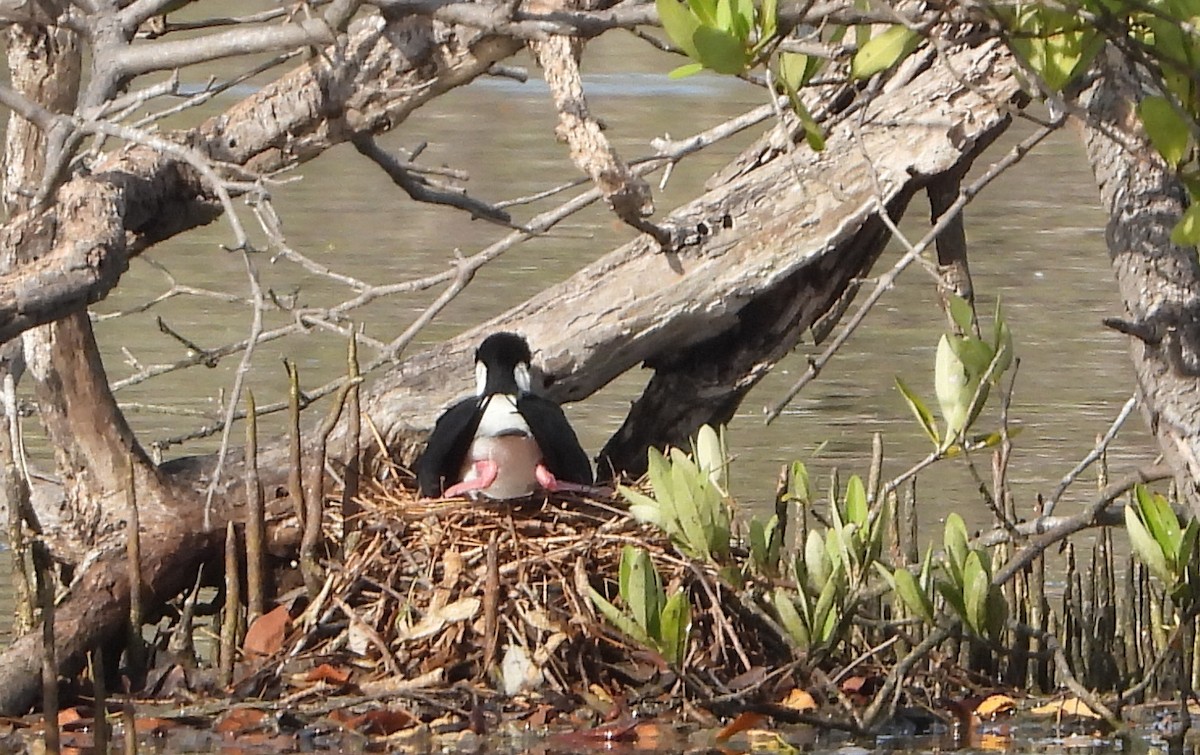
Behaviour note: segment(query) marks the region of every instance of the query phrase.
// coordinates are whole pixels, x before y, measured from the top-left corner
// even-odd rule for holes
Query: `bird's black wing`
[[[594,479],[589,457],[581,446],[561,407],[549,399],[530,394],[518,397],[517,408],[528,424],[532,433],[542,452],[546,467],[559,479],[580,484],[591,485]]]
[[[479,397],[471,397],[455,403],[439,417],[428,439],[425,449],[415,464],[420,495],[427,497],[440,496],[446,487],[457,482],[463,462],[479,424],[480,418]]]

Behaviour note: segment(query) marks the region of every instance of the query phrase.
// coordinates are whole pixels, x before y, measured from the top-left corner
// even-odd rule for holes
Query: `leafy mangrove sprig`
[[[643,549],[627,545],[622,550],[619,569],[618,592],[627,610],[622,611],[589,585],[587,594],[599,612],[621,632],[642,645],[658,651],[669,664],[678,667],[686,657],[691,624],[691,605],[686,592],[680,587],[667,597],[660,576],[648,553]]]
[[[1200,560],[1197,556],[1197,545],[1200,540],[1200,525],[1194,517],[1182,524],[1166,497],[1139,484],[1134,487],[1134,502],[1125,507],[1125,523],[1133,551],[1152,574],[1161,581],[1175,606],[1185,613],[1193,608],[1200,597]]]
[[[706,424],[698,432],[692,457],[677,448],[671,448],[668,456],[653,448],[648,451],[648,474],[652,491],[651,497],[623,484],[617,489],[630,503],[630,513],[640,521],[653,524],[667,533],[675,545],[688,556],[710,562],[723,562],[729,555],[732,516],[728,500],[726,476],[729,462],[724,436]]]

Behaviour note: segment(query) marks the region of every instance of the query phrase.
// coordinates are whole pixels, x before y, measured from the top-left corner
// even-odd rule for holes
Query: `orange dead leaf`
[[[86,718],[90,718],[90,716],[86,716],[80,711],[78,707],[70,707],[59,711],[57,719],[59,727],[64,727],[75,722],[80,721]]]
[[[335,686],[342,686],[348,683],[351,674],[348,670],[336,668],[327,663],[324,663],[310,670],[306,676],[306,681],[313,682],[323,682]]]
[[[1101,719],[1100,715],[1091,710],[1087,704],[1078,698],[1073,697],[1058,701],[1054,701],[1032,709],[1030,713],[1034,715],[1045,716],[1075,716],[1085,718]]]
[[[755,727],[767,717],[763,714],[752,712],[745,712],[740,714],[732,721],[719,731],[716,736],[716,741],[721,742],[727,741],[735,735],[739,733]]]
[[[975,709],[975,713],[982,718],[986,719],[1013,713],[1016,708],[1016,702],[1009,696],[1002,694],[993,694],[982,700]]]
[[[267,716],[267,712],[254,708],[232,708],[214,726],[215,732],[223,734],[240,734],[258,728]]]
[[[257,618],[248,628],[243,646],[244,653],[248,655],[270,656],[281,648],[285,637],[290,630],[291,619],[286,606],[281,605],[269,612]]]
[[[402,709],[390,709],[386,708],[371,710],[346,722],[347,726],[369,735],[390,735],[417,724],[417,718],[407,711]]]
[[[815,700],[811,694],[805,690],[798,688],[793,688],[786,698],[781,703],[782,707],[799,712],[803,712],[817,710],[818,706]]]

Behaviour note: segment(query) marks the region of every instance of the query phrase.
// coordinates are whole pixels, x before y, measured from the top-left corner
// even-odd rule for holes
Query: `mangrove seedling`
[[[991,386],[997,384],[1012,362],[1013,349],[1011,332],[1004,319],[999,301],[996,306],[990,342],[972,335],[973,311],[965,300],[952,296],[949,307],[951,316],[960,334],[955,332],[943,334],[938,344],[935,362],[935,392],[945,429],[943,433],[924,401],[897,376],[895,381],[906,403],[940,454],[951,454],[966,441],[966,434],[985,405]],[[993,434],[972,440],[971,445],[989,446],[999,442],[999,434]]]
[[[653,495],[648,496],[630,487],[619,485],[618,489],[630,503],[630,513],[640,521],[654,524],[667,533],[681,551],[694,558],[716,562],[728,556],[730,541],[731,514],[723,484],[728,458],[723,439],[708,425],[700,428],[695,455],[700,461],[695,460],[676,447],[669,450],[669,458],[653,447],[648,450],[648,473]]]
[[[965,523],[957,513],[951,513],[946,519],[943,544],[944,554],[941,565],[943,577],[935,581],[936,589],[953,609],[968,630],[979,637],[997,640],[1008,618],[1008,607],[1000,587],[992,583],[992,562],[986,549],[970,547]]]
[[[1191,610],[1200,594],[1200,559],[1196,558],[1197,542],[1200,537],[1200,525],[1194,517],[1182,524],[1165,496],[1151,491],[1139,484],[1135,488],[1134,503],[1125,507],[1125,521],[1133,551],[1151,573],[1162,582],[1173,603],[1184,612]]]
[[[687,594],[681,587],[667,597],[660,576],[648,553],[643,549],[627,545],[622,550],[619,568],[618,592],[627,611],[620,610],[592,587],[588,587],[589,597],[597,609],[613,626],[638,643],[659,652],[669,664],[678,667],[686,657],[691,623],[691,607]]]

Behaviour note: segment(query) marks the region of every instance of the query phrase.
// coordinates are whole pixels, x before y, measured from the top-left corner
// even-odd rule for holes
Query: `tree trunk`
[[[1083,136],[1103,204],[1109,214],[1107,241],[1114,272],[1127,314],[1109,323],[1131,336],[1130,345],[1142,410],[1165,458],[1174,471],[1179,489],[1200,516],[1200,268],[1195,247],[1181,247],[1171,242],[1171,230],[1188,205],[1187,190],[1135,125],[1134,106],[1147,90],[1122,61],[1102,60],[1099,80],[1084,99],[1089,118]]]

